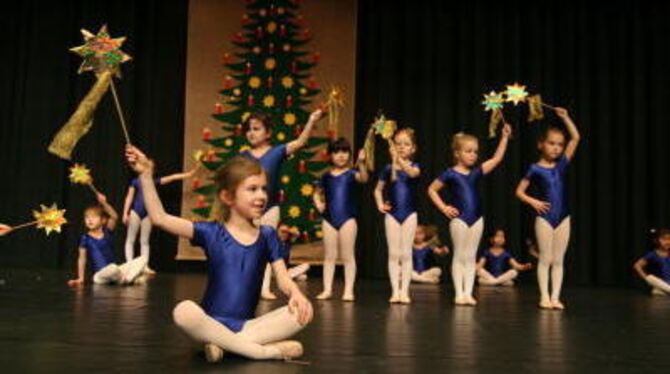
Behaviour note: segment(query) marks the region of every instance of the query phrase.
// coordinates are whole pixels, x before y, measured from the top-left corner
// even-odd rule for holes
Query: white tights
[[[441,274],[442,274],[442,270],[438,267],[433,267],[419,273],[413,270],[411,279],[415,282],[422,283],[439,283]]]
[[[121,265],[118,265],[113,263],[108,265],[101,269],[93,275],[93,282],[97,284],[110,284],[114,283],[119,284],[132,284],[144,271],[147,265],[147,258],[140,256]]]
[[[564,257],[568,246],[570,235],[570,217],[566,217],[555,229],[543,218],[537,217],[535,221],[535,229],[539,251],[539,257],[537,275],[542,302],[559,302],[564,271],[563,268]],[[549,289],[549,271],[551,268],[551,280],[552,290],[550,296]]]
[[[140,233],[140,254],[147,259],[148,264],[150,253],[150,246],[149,241],[152,228],[152,223],[148,216],[141,218],[139,216],[134,210],[130,210],[127,234],[125,245],[125,257],[127,262],[131,261],[134,257],[134,248],[138,233]]]
[[[497,277],[494,276],[485,269],[477,269],[478,281],[480,285],[488,286],[503,285],[510,284],[506,282],[513,281],[518,275],[518,270],[511,269],[501,275]]]
[[[323,285],[324,289],[323,293],[330,294],[332,291],[332,286],[335,269],[335,264],[339,253],[343,261],[345,282],[344,291],[344,296],[353,296],[356,273],[355,249],[355,245],[357,233],[357,224],[356,220],[352,218],[345,222],[338,230],[331,226],[327,221],[323,220],[324,246]]]
[[[468,226],[465,222],[457,218],[451,220],[449,226],[451,236],[454,249],[452,263],[452,277],[454,285],[456,299],[471,298],[473,291],[476,272],[476,257],[482,234],[484,223],[483,217],[475,222],[472,226]]]
[[[398,223],[394,217],[390,214],[386,214],[385,219],[385,228],[388,247],[388,269],[392,292],[392,297],[395,296],[409,297],[409,286],[413,270],[412,265],[412,248],[415,232],[417,225],[417,213],[412,213],[402,224]]]

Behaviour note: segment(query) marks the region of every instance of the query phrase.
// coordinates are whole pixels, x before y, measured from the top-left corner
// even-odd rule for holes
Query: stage
[[[431,285],[412,285],[412,305],[388,305],[388,284],[382,280],[360,280],[357,285],[358,302],[314,301],[315,321],[297,337],[305,346],[307,366],[280,362],[253,362],[237,357],[227,357],[222,364],[207,364],[198,348],[177,330],[171,320],[171,310],[177,301],[186,298],[199,299],[206,279],[203,274],[161,274],[144,286],[122,287],[89,285],[79,289],[69,289],[65,284],[66,278],[63,272],[28,270],[3,270],[0,274],[0,358],[3,373],[48,372],[70,373],[89,372],[174,372],[298,373],[303,372],[336,373],[479,372],[483,373],[534,372],[658,372],[670,369],[668,331],[670,324],[670,299],[649,296],[634,289],[594,288],[569,288],[565,290],[566,312],[542,311],[535,307],[537,298],[535,285],[529,282],[514,288],[478,289],[480,304],[477,308],[454,307],[440,287]],[[313,278],[299,284],[312,296],[320,292],[321,278]],[[279,306],[282,302],[260,302],[260,313]],[[342,293],[338,282],[335,294]]]

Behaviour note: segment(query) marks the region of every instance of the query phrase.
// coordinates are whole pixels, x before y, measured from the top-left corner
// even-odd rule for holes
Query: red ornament
[[[269,77],[268,77],[267,81],[267,85],[268,89],[272,89],[273,87],[273,82],[274,84],[273,77],[271,76]]]
[[[297,24],[302,27],[305,23],[304,16],[301,14],[300,14],[296,16],[296,24]]]
[[[281,24],[279,30],[279,34],[281,37],[285,37],[286,35],[286,26],[283,24]]]
[[[254,96],[251,94],[249,94],[247,98],[247,105],[249,106],[253,106],[254,104]]]
[[[286,107],[291,107],[293,104],[293,100],[291,95],[287,95],[286,100]]]
[[[241,20],[242,25],[246,25],[245,26],[251,23],[251,20],[248,14],[244,14],[241,19]]]
[[[321,160],[325,162],[330,161],[330,156],[327,150],[325,149],[324,148],[321,152]]]
[[[300,125],[296,125],[294,129],[294,133],[295,137],[297,137],[301,134],[302,130],[302,127]]]
[[[305,173],[307,169],[306,164],[304,160],[300,160],[298,166],[298,171],[301,173]]]
[[[223,110],[222,105],[220,103],[216,103],[215,106],[215,114],[219,115],[222,114]]]
[[[314,209],[310,209],[309,214],[309,220],[313,221],[316,220],[316,213]]]
[[[314,78],[309,78],[307,85],[310,90],[314,90],[318,88],[316,81],[315,82]]]
[[[302,238],[304,242],[308,242],[310,241],[310,237],[308,232],[306,231],[305,230],[302,234]]]
[[[234,34],[233,41],[236,42],[240,43],[244,42],[244,36],[242,32],[241,31]]]
[[[235,128],[235,133],[234,131],[235,136],[241,136],[243,131],[243,128],[241,124],[237,124]]]
[[[228,64],[232,62],[232,55],[229,53],[224,53],[224,54],[222,59],[225,64]]]
[[[298,73],[297,72],[297,61],[293,60],[295,61],[292,61],[291,66],[291,72],[294,74]]]
[[[250,62],[248,60],[245,65],[245,74],[251,74],[252,70],[252,66]]]
[[[256,30],[256,37],[257,39],[261,39],[263,36],[263,28],[260,26],[258,26]]]
[[[311,38],[311,32],[309,28],[305,28],[301,33],[302,34],[302,38],[303,40],[307,40]]]
[[[283,189],[280,189],[279,194],[279,195],[278,199],[280,203],[283,203],[285,200],[285,193]]]
[[[268,53],[270,54],[274,54],[274,43],[269,43],[268,48]]]
[[[223,86],[227,89],[232,87],[233,85],[233,78],[229,75],[224,78]]]
[[[328,129],[327,132],[327,137],[332,140],[333,138],[334,140],[335,135],[334,131],[330,129]]]
[[[200,186],[200,181],[198,179],[194,179],[196,180],[193,180],[192,184],[192,188],[193,190],[197,190]]]
[[[311,59],[313,63],[318,63],[320,59],[320,52],[314,52]]]
[[[270,15],[274,15],[275,13],[275,5],[273,4],[270,5],[270,9],[269,11]]]
[[[206,201],[204,197],[202,196],[198,196],[197,201],[197,208],[202,208],[206,207]]]
[[[204,127],[202,131],[202,137],[204,141],[209,141],[211,138],[212,133],[210,129],[208,127]]]

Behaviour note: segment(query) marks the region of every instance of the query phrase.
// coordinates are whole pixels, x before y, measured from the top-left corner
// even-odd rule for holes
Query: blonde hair
[[[234,194],[240,184],[247,178],[251,176],[260,175],[264,173],[262,166],[256,161],[240,156],[235,156],[229,160],[216,171],[213,177],[217,193],[210,212],[210,219],[217,221],[223,224],[230,218],[230,207],[223,203],[219,197],[221,191],[226,191]]]
[[[423,225],[424,233],[425,237],[425,241],[429,246],[433,246],[435,247],[440,246],[440,242],[438,234],[438,227],[435,225]]]
[[[457,161],[456,156],[456,152],[460,150],[464,142],[468,141],[472,141],[478,144],[478,138],[472,135],[463,132],[459,132],[453,135],[451,144],[452,156],[455,162]]]

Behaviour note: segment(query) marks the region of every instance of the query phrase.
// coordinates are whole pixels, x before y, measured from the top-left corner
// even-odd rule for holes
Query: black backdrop
[[[47,153],[46,149],[52,137],[72,113],[94,81],[91,73],[76,75],[81,59],[67,50],[82,43],[80,27],[96,32],[103,23],[107,23],[112,36],[128,36],[122,49],[135,59],[123,65],[123,78],[117,85],[129,124],[131,138],[156,158],[159,171],[172,172],[181,167],[183,150],[183,113],[188,1],[69,1],[47,2],[28,0],[14,3],[14,9],[4,8],[0,18],[3,57],[0,66],[0,163],[3,167],[0,200],[0,222],[17,223],[31,219],[30,210],[39,204],[55,202],[67,208],[70,221],[61,235],[44,236],[33,229],[22,230],[0,239],[0,266],[73,268],[78,236],[83,232],[82,209],[95,201],[91,192],[82,186],[70,186],[68,178],[68,164]],[[120,212],[131,172],[123,164],[122,154],[124,142],[110,93],[103,98],[98,109],[93,128],[75,150],[73,160],[87,164],[92,170],[96,185]],[[176,251],[176,240],[156,231],[153,235],[152,263],[159,268],[169,268]],[[177,184],[161,187],[169,210],[178,212],[181,190]],[[120,229],[116,239],[117,252],[121,255],[125,230]]]
[[[361,124],[370,123],[378,109],[417,130],[419,147],[417,159],[423,167],[424,187],[449,164],[448,144],[452,133],[463,130],[480,136],[484,157],[492,153],[497,141],[486,141],[486,119],[481,106],[482,94],[518,80],[543,95],[544,101],[567,107],[580,128],[583,140],[570,171],[570,187],[573,235],[567,259],[567,282],[574,284],[628,284],[632,282],[630,267],[634,258],[649,248],[648,227],[668,224],[668,189],[670,182],[667,171],[668,86],[670,75],[667,68],[669,24],[666,19],[669,7],[650,2],[598,2],[575,5],[561,1],[527,3],[514,1],[487,2],[407,1],[390,3],[382,0],[359,1],[356,109],[357,139],[360,145],[367,128]],[[541,126],[559,121],[552,113],[540,124],[526,124],[524,110],[506,112],[516,131],[504,164],[484,181],[483,193],[487,226],[500,225],[508,228],[511,250],[525,258],[522,240],[532,234],[531,214],[513,197],[514,188],[530,162],[536,159],[535,139]],[[386,271],[382,218],[368,213],[361,218],[359,254],[362,274],[382,277]],[[432,206],[423,189],[420,204],[420,221],[438,223],[446,235],[446,222]],[[363,199],[363,210],[372,212],[375,208],[371,199]]]
[[[464,130],[480,136],[484,155],[489,155],[497,143],[485,139],[487,123],[480,104],[481,94],[517,80],[543,95],[547,102],[568,107],[584,138],[571,170],[570,188],[573,216],[573,238],[567,260],[567,281],[574,284],[626,284],[631,282],[630,263],[648,247],[647,228],[668,224],[668,190],[670,186],[665,157],[668,72],[668,6],[635,3],[570,5],[565,2],[514,2],[455,4],[442,1],[396,2],[359,0],[356,111],[358,144],[378,109],[417,129],[419,140],[418,160],[423,166],[424,187],[448,164],[448,141],[453,132]],[[160,173],[178,170],[182,160],[187,1],[65,1],[44,4],[35,0],[21,2],[16,9],[2,11],[0,29],[4,57],[0,65],[0,161],[4,170],[1,186],[0,221],[15,223],[30,219],[29,210],[39,203],[57,202],[67,208],[71,223],[63,234],[46,238],[30,228],[0,239],[0,266],[71,268],[78,235],[82,232],[81,210],[94,200],[88,190],[68,183],[66,164],[45,152],[48,142],[92,84],[91,75],[75,75],[80,59],[66,50],[81,43],[80,26],[96,32],[101,23],[108,22],[111,34],[129,36],[124,50],[136,58],[123,67],[124,77],[118,85],[131,129],[131,137],[158,160]],[[524,257],[521,242],[531,234],[531,215],[513,196],[513,189],[529,163],[535,159],[534,141],[540,127],[557,119],[551,115],[542,124],[528,125],[523,119],[525,111],[507,111],[516,131],[504,164],[485,180],[483,191],[488,226],[501,225],[508,229],[512,251]],[[76,150],[75,159],[92,167],[98,185],[120,209],[130,173],[122,164],[122,137],[109,96],[99,108],[94,127]],[[372,204],[371,185],[365,188],[359,224],[359,266],[362,277],[384,277],[387,271],[382,219]],[[177,242],[157,230],[152,237],[152,264],[162,270],[172,268]],[[438,223],[446,235],[446,225],[421,190],[420,221]],[[180,187],[172,184],[160,191],[169,210],[179,212]],[[120,230],[116,248],[121,255],[124,230]]]

